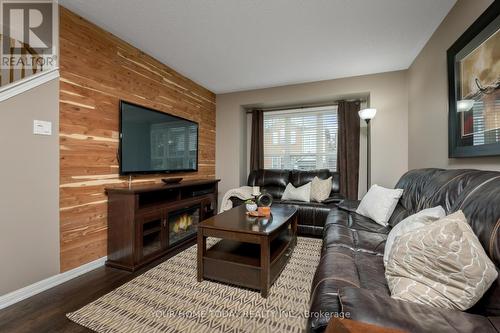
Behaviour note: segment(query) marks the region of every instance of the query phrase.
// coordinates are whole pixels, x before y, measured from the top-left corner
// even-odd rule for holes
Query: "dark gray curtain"
[[[360,128],[360,119],[358,113],[360,109],[360,101],[351,102],[345,101],[341,101],[338,105],[338,120],[339,132],[338,136],[339,140],[338,145],[338,157],[337,161],[338,166],[337,170],[340,175],[340,191],[347,199],[358,200],[359,165]]]
[[[263,169],[264,165],[263,139],[264,138],[263,127],[263,110],[252,110],[252,123],[251,142],[250,165],[250,171],[256,170]]]

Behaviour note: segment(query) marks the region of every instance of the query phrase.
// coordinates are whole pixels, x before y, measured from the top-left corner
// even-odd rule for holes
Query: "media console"
[[[197,227],[198,223],[216,214],[217,206],[218,180],[195,180],[172,184],[157,184],[153,185],[127,188],[107,188],[106,192],[108,196],[108,257],[106,265],[117,268],[133,271],[166,254],[177,250],[182,246],[190,242],[194,243],[197,236]]]

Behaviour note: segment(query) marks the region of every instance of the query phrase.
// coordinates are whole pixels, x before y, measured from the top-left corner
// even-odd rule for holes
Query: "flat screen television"
[[[119,170],[121,175],[155,173],[167,173],[197,171],[198,167],[198,123],[185,119],[148,108],[123,101],[120,101]]]

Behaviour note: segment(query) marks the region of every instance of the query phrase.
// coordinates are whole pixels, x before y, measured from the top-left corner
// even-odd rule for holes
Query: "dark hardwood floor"
[[[133,273],[108,267],[101,267],[60,285],[22,301],[0,311],[0,332],[38,332],[93,332],[72,322],[66,318],[65,314],[76,310],[100,297],[164,261],[176,253],[172,253]],[[194,244],[194,241],[183,246],[183,250]]]

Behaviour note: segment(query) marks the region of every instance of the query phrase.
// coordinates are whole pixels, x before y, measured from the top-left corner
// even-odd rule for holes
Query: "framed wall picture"
[[[500,19],[499,15],[500,7],[500,1],[495,1],[447,51],[449,96],[449,158],[500,155]]]

